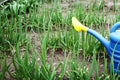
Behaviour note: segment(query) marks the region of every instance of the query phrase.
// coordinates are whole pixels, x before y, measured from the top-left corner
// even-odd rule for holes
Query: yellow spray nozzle
[[[85,33],[88,29],[88,27],[86,27],[79,22],[75,17],[72,17],[72,24],[74,27],[76,31],[80,32],[81,31],[85,31]]]

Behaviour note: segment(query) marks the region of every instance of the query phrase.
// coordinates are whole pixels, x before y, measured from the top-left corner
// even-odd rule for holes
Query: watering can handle
[[[112,27],[110,31],[110,33],[115,32],[119,27],[120,29],[120,22],[116,22],[118,23],[115,23]]]

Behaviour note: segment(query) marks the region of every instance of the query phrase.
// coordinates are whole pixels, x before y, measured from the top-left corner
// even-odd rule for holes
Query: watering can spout
[[[106,48],[107,52],[109,53],[110,49],[109,51],[109,41],[107,40],[101,35],[95,31],[91,29],[87,29],[89,30],[87,32],[94,36],[98,41],[100,41],[102,45]]]
[[[74,26],[75,30],[79,32],[82,31],[87,32],[92,35],[99,41],[102,43],[102,44],[106,49],[109,54],[109,41],[108,41],[103,37],[101,36],[103,35],[101,35],[95,31],[91,29],[90,29],[87,27],[83,25],[74,17],[72,19],[72,25]]]

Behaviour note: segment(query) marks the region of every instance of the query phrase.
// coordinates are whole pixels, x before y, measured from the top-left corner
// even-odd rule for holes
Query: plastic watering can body
[[[114,73],[120,74],[120,30],[116,30],[119,28],[120,28],[120,22],[117,23],[113,25],[110,31],[110,41],[106,40],[103,36],[102,38],[102,35],[101,35],[95,31],[91,29],[90,29],[87,27],[86,27],[79,22],[74,16],[72,19],[72,25],[74,26],[75,30],[79,32],[82,31],[87,32],[93,36],[99,41],[101,42],[101,43],[106,49],[111,60],[112,63],[113,61],[113,65],[112,68]]]
[[[120,30],[116,30],[119,28],[120,28],[120,22],[119,22],[115,24],[114,24],[111,29],[110,34],[110,41],[109,45],[110,43],[109,48],[110,46],[108,54],[110,58],[113,62],[114,67],[113,65],[114,71],[115,73],[120,74]]]

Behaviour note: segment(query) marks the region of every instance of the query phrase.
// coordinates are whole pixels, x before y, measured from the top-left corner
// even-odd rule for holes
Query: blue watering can
[[[112,68],[114,73],[120,74],[120,30],[116,30],[119,28],[120,28],[120,22],[117,23],[113,25],[110,31],[110,41],[109,41],[102,37],[102,35],[101,35],[95,31],[91,29],[90,29],[87,27],[83,25],[74,17],[72,19],[72,25],[74,26],[75,30],[79,32],[82,31],[87,32],[92,35],[99,41],[102,43],[102,44],[106,49],[110,58],[113,62],[113,67]]]

